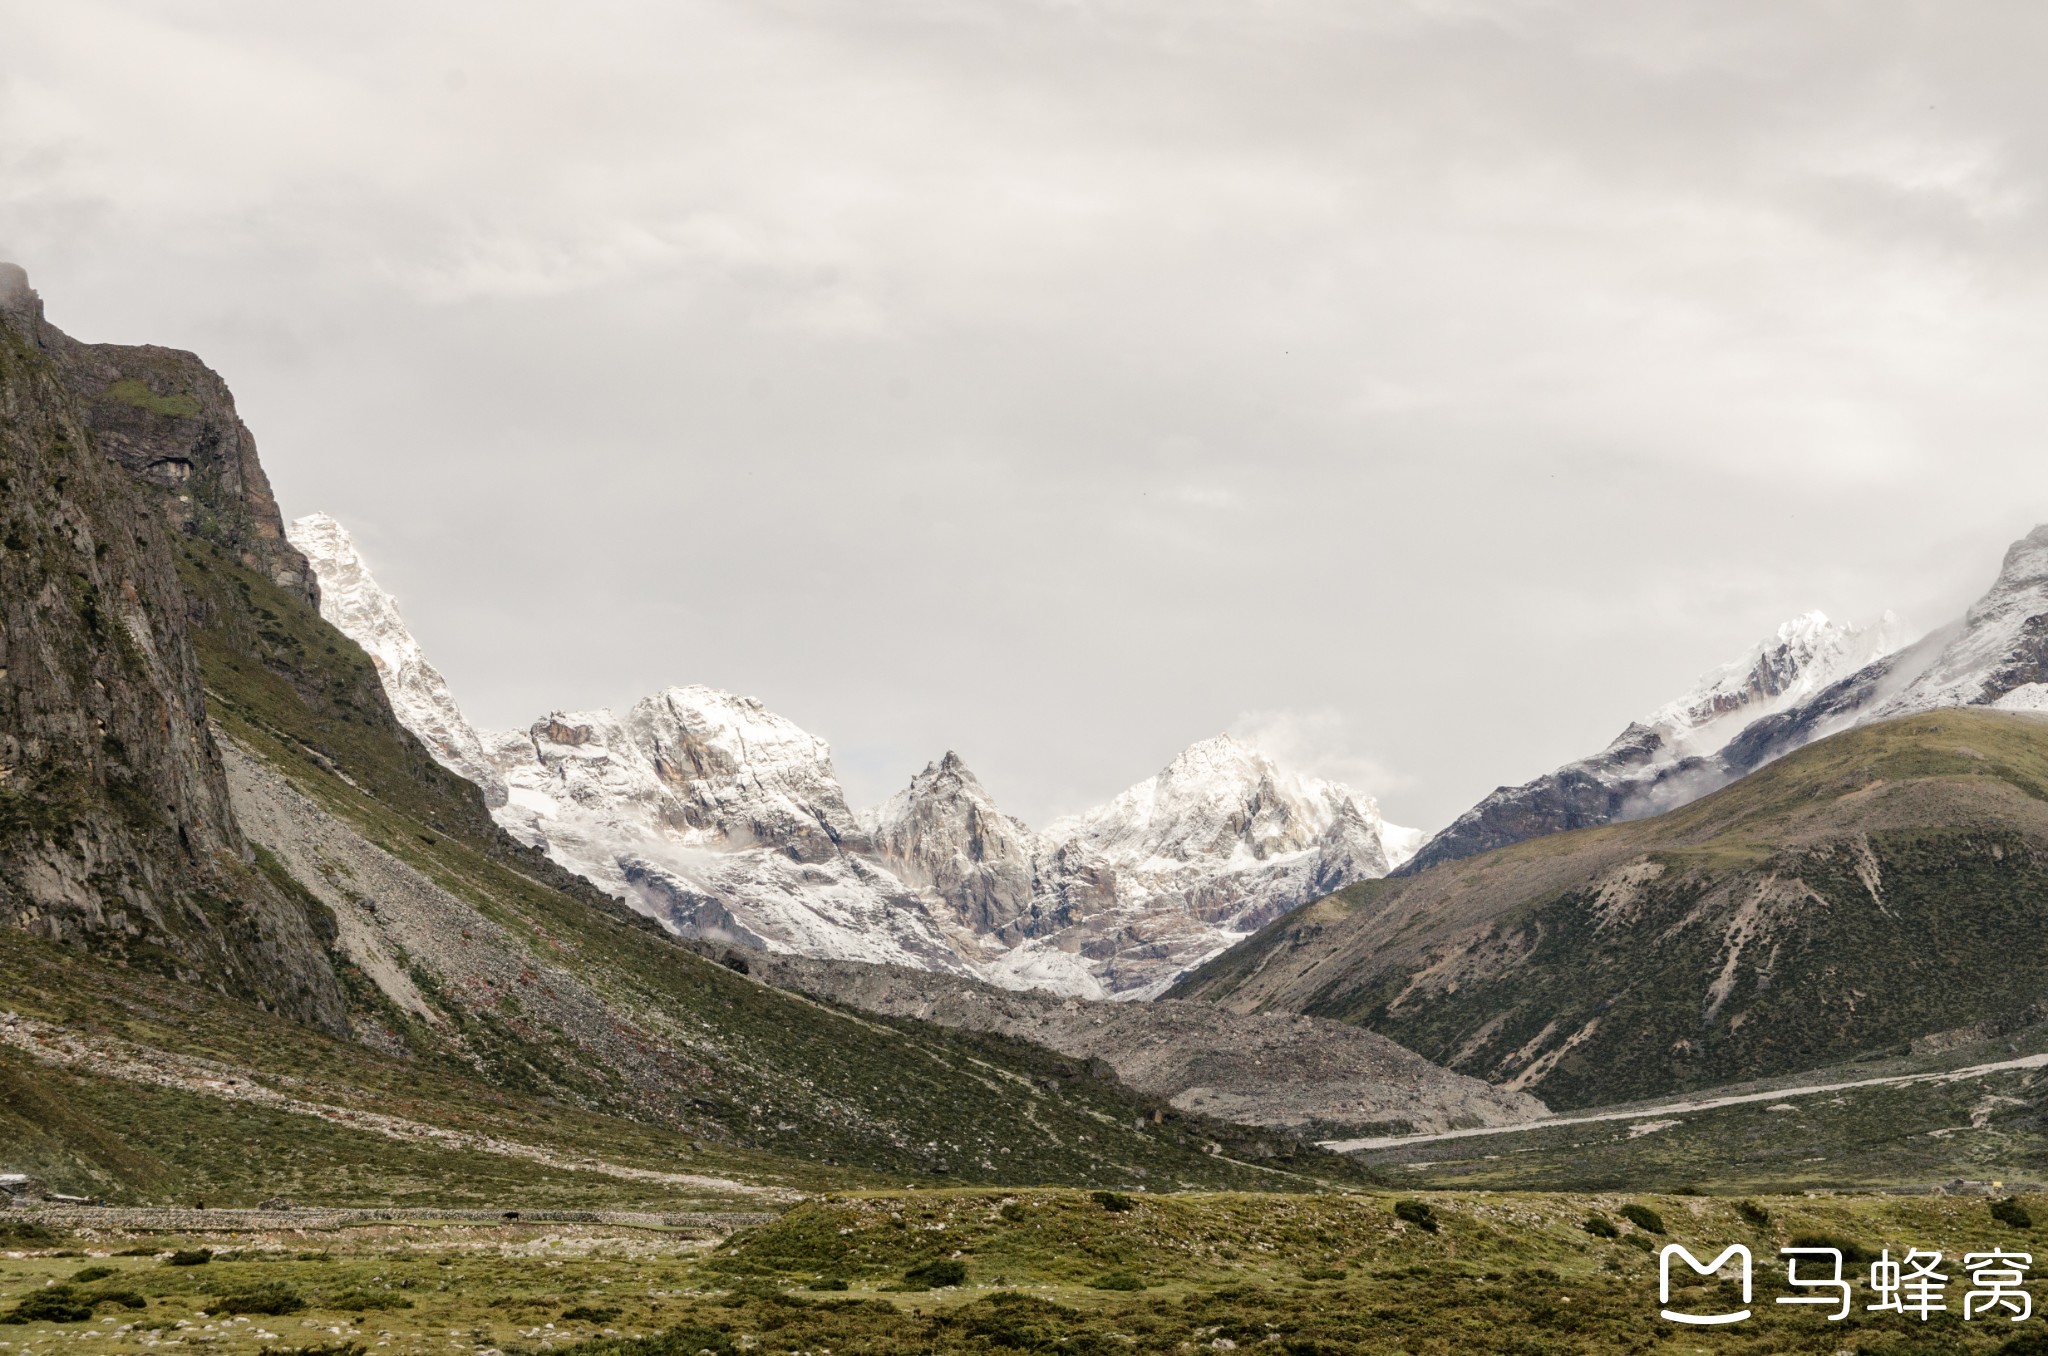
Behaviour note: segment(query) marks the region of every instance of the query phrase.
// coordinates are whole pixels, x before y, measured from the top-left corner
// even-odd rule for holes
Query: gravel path
[[[775,1220],[775,1213],[738,1211],[657,1213],[628,1211],[411,1209],[342,1208],[317,1207],[272,1209],[192,1209],[118,1206],[36,1205],[0,1210],[0,1218],[32,1220],[64,1229],[86,1228],[187,1234],[221,1232],[320,1231],[389,1223],[440,1224],[587,1224],[695,1232],[720,1236]]]
[[[1788,1098],[1862,1088],[1956,1081],[1998,1072],[2048,1067],[2048,1052],[1957,1069],[1782,1088],[1612,1111],[1541,1119],[1517,1125],[1482,1127],[1424,1134],[1322,1142],[1324,1148],[1343,1153],[1398,1147],[1481,1136],[1612,1121],[1644,1121],[1750,1103],[1783,1101]]]

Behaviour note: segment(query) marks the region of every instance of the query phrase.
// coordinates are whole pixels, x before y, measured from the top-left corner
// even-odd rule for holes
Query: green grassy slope
[[[1455,1069],[1525,1086],[1556,1107],[1591,1106],[1802,1069],[1956,1028],[2009,1029],[2035,1020],[2048,993],[2048,723],[2029,715],[1953,709],[1855,730],[1815,744],[1683,809],[1655,819],[1557,835],[1431,869],[1412,879],[1357,886],[1290,916],[1182,983],[1176,993],[1252,1009],[1289,1008],[1365,1024]]]

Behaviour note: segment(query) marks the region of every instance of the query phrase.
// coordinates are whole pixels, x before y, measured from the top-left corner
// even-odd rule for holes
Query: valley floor
[[[1513,1132],[1527,1132],[1616,1121],[1643,1123],[1665,1116],[1683,1116],[1756,1103],[1779,1102],[1820,1094],[1978,1079],[1989,1075],[2048,1067],[2048,1053],[2039,1053],[1949,1070],[1769,1087],[1764,1090],[1722,1094],[1571,1115],[1544,1118],[1519,1125],[1484,1126],[1426,1133],[1323,1142],[1325,1147],[1337,1152],[1398,1148]]]
[[[1945,1182],[1949,1189],[2017,1190],[2048,1181],[2048,1036],[2038,1026],[1998,1041],[1986,1041],[1937,1054],[1900,1054],[1678,1098],[1588,1111],[1530,1123],[1495,1135],[1487,1130],[1385,1138],[1344,1146],[1389,1182],[1408,1189],[1665,1190],[1691,1185],[1718,1193],[1836,1191],[1926,1192]]]
[[[134,1212],[0,1210],[0,1321],[0,1350],[134,1352],[193,1347],[221,1353],[465,1352],[685,1353],[1160,1352],[1254,1350],[1296,1354],[1656,1352],[2037,1352],[2043,1320],[1963,1314],[1966,1252],[2035,1250],[2035,1230],[1997,1219],[1983,1197],[1794,1196],[1761,1198],[1446,1192],[1411,1202],[1380,1193],[1154,1195],[1075,1191],[954,1189],[817,1195],[764,1222],[713,1216],[608,1215],[575,1222],[461,1212],[382,1220],[310,1210],[143,1220]],[[1788,1305],[1780,1247],[1796,1242],[1870,1251],[1942,1250],[1950,1283],[1930,1320],[1871,1310],[1864,1265],[1851,1266],[1855,1311],[1835,1322],[1825,1306]],[[1658,1248],[1674,1241],[1705,1258],[1741,1242],[1757,1259],[1751,1319],[1709,1331],[1659,1318]],[[1735,1285],[1692,1278],[1679,1266],[1670,1305],[1700,1314],[1741,1306]]]

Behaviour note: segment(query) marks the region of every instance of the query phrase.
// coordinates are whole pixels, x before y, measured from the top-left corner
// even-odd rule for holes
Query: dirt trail
[[[323,1232],[388,1224],[528,1227],[538,1225],[579,1225],[657,1230],[713,1238],[774,1220],[774,1213],[722,1211],[664,1213],[608,1210],[472,1210],[468,1209],[292,1207],[266,1209],[91,1206],[43,1204],[9,1210],[6,1217],[27,1219],[63,1228],[188,1234],[294,1232]]]
[[[1862,1088],[1960,1080],[2000,1072],[2048,1067],[2048,1052],[1957,1069],[1782,1088],[1580,1115],[1547,1118],[1508,1126],[1493,1126],[1400,1136],[1324,1141],[1322,1147],[1338,1152],[1356,1152],[1507,1133],[1612,1121],[1643,1121],[1743,1104],[1781,1101],[1795,1097]]]

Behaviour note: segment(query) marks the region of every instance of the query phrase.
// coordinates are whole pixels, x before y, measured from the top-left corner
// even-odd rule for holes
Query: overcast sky
[[[1392,820],[1435,828],[1487,791],[1584,754],[1797,611],[1939,625],[1986,585],[2007,542],[2048,515],[2047,7],[2029,3],[1586,3],[988,0],[315,4],[0,0],[0,255],[25,265],[56,323],[80,338],[194,348],[234,389],[289,517],[322,508],[346,523],[474,720],[502,726],[695,681],[747,692],[829,740],[855,803],[877,800],[950,746],[1012,811],[1037,824],[1151,774],[1185,743],[1230,727],[1378,795]]]

